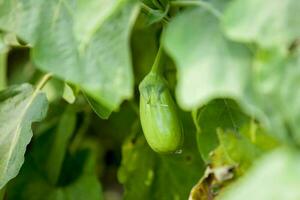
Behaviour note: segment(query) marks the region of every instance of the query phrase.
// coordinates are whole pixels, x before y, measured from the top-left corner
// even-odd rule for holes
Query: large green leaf
[[[79,0],[75,1],[69,0],[64,1],[54,0],[45,1],[43,0],[5,0],[0,6],[0,28],[5,30],[14,32],[20,37],[33,46],[32,53],[33,60],[37,67],[45,71],[51,72],[58,77],[78,85],[101,104],[109,110],[115,110],[123,100],[131,97],[133,92],[133,79],[129,46],[129,34],[138,12],[138,8],[136,0],[116,0],[112,1],[108,0],[95,0],[89,1]]]
[[[257,115],[259,119],[268,130],[279,138],[286,141],[291,140],[299,144],[300,140],[299,133],[300,128],[299,124],[300,116],[298,111],[300,108],[300,93],[298,87],[300,83],[300,54],[296,52],[292,55],[286,57],[277,51],[258,51],[253,64],[253,76],[251,84],[253,89],[252,91],[245,94],[245,100],[262,113]]]
[[[248,50],[243,46],[227,40],[223,35],[219,27],[219,23],[218,18],[199,8],[193,8],[185,11],[177,16],[169,25],[165,33],[164,42],[165,49],[175,60],[178,71],[178,75],[177,98],[179,103],[182,108],[189,109],[197,108],[212,99],[218,97],[228,97],[239,98],[243,92],[248,79],[250,67],[250,56]]]
[[[235,0],[227,7],[223,20],[224,28],[227,36],[238,41],[249,42],[255,42],[264,47],[272,47],[287,48],[296,39],[300,37],[300,26],[299,28],[300,20],[299,15],[300,5],[300,1],[296,0]]]
[[[32,135],[31,126],[32,122],[39,121],[43,119],[46,113],[48,105],[46,97],[44,94],[38,91],[34,91],[31,85],[27,84],[22,84],[24,85],[10,87],[0,93],[0,156],[0,189],[11,179],[17,175],[24,161],[24,156],[27,144],[30,142]]]
[[[243,113],[241,111],[237,104],[231,100],[225,99],[217,99],[204,106],[199,112],[199,114],[197,118],[197,122],[200,128],[197,134],[197,141],[198,147],[204,161],[209,162],[210,160],[210,154],[219,144],[218,140],[217,131],[219,129],[226,131],[232,131],[237,133],[240,127],[246,123],[249,122],[249,118]]]
[[[300,183],[300,161],[299,152],[294,150],[282,148],[275,151],[266,156],[258,162],[255,165],[248,173],[245,177],[242,178],[238,181],[230,186],[219,199],[226,200],[253,200],[251,199],[260,200],[264,200],[268,199],[277,200],[298,200],[300,197],[299,185]]]
[[[183,12],[182,14],[175,18],[166,31],[164,42],[166,49],[175,60],[178,70],[177,99],[182,108],[189,109],[195,109],[203,105],[210,100],[219,97],[230,97],[237,101],[245,112],[257,119],[267,128],[269,132],[284,140],[289,140],[291,135],[298,141],[299,123],[299,116],[297,112],[299,109],[299,93],[297,87],[299,80],[299,52],[293,52],[289,55],[275,48],[265,51],[258,49],[254,58],[254,62],[250,63],[252,57],[245,47],[229,41],[223,36],[219,26],[218,20],[211,15],[198,9],[192,9]]]
[[[125,199],[150,199],[159,199],[163,200],[176,199],[187,199],[190,189],[197,181],[203,172],[203,164],[198,153],[194,139],[194,134],[192,124],[185,126],[185,132],[186,136],[185,144],[179,153],[162,155],[153,152],[146,142],[145,138],[141,134],[137,138],[133,137],[130,138],[124,143],[122,151],[123,159],[118,175],[120,182],[124,184],[125,188]],[[190,119],[185,115],[185,119]]]

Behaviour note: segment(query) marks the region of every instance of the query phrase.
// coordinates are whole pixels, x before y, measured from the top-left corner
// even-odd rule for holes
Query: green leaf
[[[95,113],[101,118],[104,119],[108,119],[112,112],[112,110],[106,107],[102,104],[98,102],[94,99],[93,98],[88,96],[89,95],[85,95],[85,97],[87,101],[92,108]]]
[[[32,53],[32,57],[34,62],[39,69],[49,72],[62,79],[79,86],[89,95],[108,109],[115,110],[123,100],[131,97],[133,93],[133,76],[131,66],[131,61],[129,47],[129,39],[130,31],[138,11],[136,0],[117,0],[113,1],[103,0],[99,1],[95,0],[90,1],[78,0],[75,2],[71,0],[63,1],[53,0],[49,1],[39,0],[18,0],[17,3],[12,0],[6,0],[0,6],[0,27],[5,30],[14,32],[20,37],[33,46]]]
[[[150,187],[153,183],[154,173],[155,159],[155,155],[149,147],[147,147],[147,143],[143,137],[139,137],[136,141],[128,141],[123,145],[122,150],[122,163],[118,173],[118,178],[121,183],[124,184],[125,190],[125,195],[124,199],[147,199],[147,195],[149,194],[151,187]],[[134,173],[137,175],[133,177]]]
[[[102,190],[96,176],[93,174],[89,175],[87,175],[80,177],[80,179],[75,182],[70,186],[60,190],[64,197],[63,199],[67,200],[72,199],[84,200],[88,198],[88,199],[95,200],[103,200],[103,197]]]
[[[0,189],[11,179],[17,175],[24,161],[24,156],[27,144],[29,143],[32,136],[31,124],[43,119],[46,113],[48,105],[46,97],[44,94],[38,91],[34,91],[31,85],[27,84],[25,84],[18,86],[13,86],[1,92],[0,93],[0,134],[1,132],[0,139]]]
[[[219,142],[219,146],[209,153],[211,162],[208,165],[204,175],[200,180],[193,188],[190,194],[190,200],[212,199],[219,194],[238,178],[245,174],[249,168],[255,163],[255,160],[267,152],[277,147],[279,142],[272,137],[271,137],[257,124],[253,121],[248,121],[239,127],[238,130],[222,130],[222,128],[217,128],[217,133]]]
[[[194,185],[201,174],[203,169],[202,165],[198,158],[196,153],[188,152],[183,151],[182,155],[172,155],[160,156],[155,153],[148,147],[144,137],[140,137],[133,143],[130,141],[123,146],[123,159],[121,167],[119,170],[119,180],[125,187],[125,195],[124,199],[160,199],[164,200],[171,199],[187,199],[190,188]],[[183,186],[182,183],[186,183]]]
[[[250,55],[247,49],[243,46],[227,40],[223,35],[220,29],[218,19],[209,13],[199,8],[195,8],[184,11],[173,20],[167,28],[164,37],[164,45],[167,52],[172,56],[175,61],[178,71],[177,99],[180,106],[185,109],[190,109],[197,108],[214,98],[221,97],[226,97],[237,98],[241,97],[249,77],[250,63]]]
[[[18,199],[23,200],[27,199],[38,200],[42,199],[51,200],[65,200],[74,199],[83,200],[87,199],[96,200],[103,200],[101,188],[95,174],[83,174],[78,177],[75,181],[70,184],[65,186],[55,187],[47,182],[42,175],[37,172],[38,169],[36,168],[32,159],[28,159],[28,162],[32,163],[26,163],[22,169],[21,173],[9,186],[7,193],[7,199],[9,200]]]
[[[199,156],[194,139],[194,135],[192,125],[192,123],[188,124],[184,123],[186,130],[185,135],[186,137],[185,144],[179,153],[162,155],[156,153],[148,146],[144,137],[140,135],[136,137],[130,137],[124,144],[122,150],[122,163],[118,173],[119,181],[125,186],[125,195],[124,199],[160,199],[164,200],[173,199],[187,199],[190,189],[197,181],[203,172],[203,164]],[[185,119],[191,119],[186,116],[185,115]]]
[[[218,167],[226,165],[234,165],[235,167],[236,176],[240,176],[244,174],[248,169],[255,161],[258,158],[265,153],[269,151],[274,149],[279,146],[278,142],[275,138],[268,135],[263,128],[262,129],[259,125],[252,121],[249,121],[239,128],[238,132],[234,132],[233,130],[229,130],[225,131],[219,128],[217,132],[219,142],[219,146],[210,154],[212,161],[210,165],[213,167]]]
[[[19,174],[15,179],[8,184],[7,191],[7,199],[10,200],[18,199],[22,200],[29,199],[38,200],[42,199],[51,200],[67,200],[72,199],[85,200],[83,199],[99,200],[103,200],[101,186],[97,178],[96,170],[97,148],[95,148],[98,143],[93,143],[84,138],[81,144],[80,144],[75,152],[70,153],[69,148],[69,143],[74,129],[76,117],[72,106],[68,106],[62,114],[58,124],[40,135],[34,138],[31,148],[26,156],[26,161]]]
[[[234,0],[228,7],[225,12],[223,20],[224,29],[227,36],[235,40],[246,42],[254,42],[265,48],[274,47],[278,47],[282,49],[287,49],[289,45],[291,45],[294,40],[300,37],[300,20],[299,16],[300,4],[299,0],[263,0],[265,1],[257,0]]]
[[[299,144],[300,140],[299,133],[300,128],[299,124],[300,116],[298,111],[300,108],[300,93],[297,86],[300,84],[300,54],[298,53],[286,57],[277,51],[258,51],[253,63],[253,76],[252,83],[253,91],[249,91],[244,98],[248,99],[248,103],[252,105],[256,110],[260,110],[256,114],[264,126],[274,135],[278,138],[284,141],[289,142],[293,141]]]
[[[230,186],[218,199],[223,200],[238,200],[242,199],[249,200],[255,199],[256,200],[267,200],[265,199],[280,200],[284,199],[287,200],[296,200],[300,198],[300,191],[298,190],[300,182],[300,161],[299,152],[295,150],[285,148],[281,148],[267,155],[262,159],[258,162],[255,165],[248,173],[238,181]]]
[[[246,113],[256,118],[267,128],[268,132],[285,141],[291,140],[290,136],[294,137],[298,144],[299,120],[297,110],[299,110],[299,96],[297,87],[299,78],[299,53],[295,52],[288,56],[276,48],[266,51],[258,49],[251,68],[250,62],[252,57],[244,47],[229,41],[224,38],[219,27],[218,20],[212,16],[198,9],[192,9],[184,12],[172,21],[166,32],[164,42],[166,49],[175,60],[178,70],[178,76],[177,97],[180,107],[191,110],[200,107],[208,101],[218,97],[228,97],[232,98],[238,102]],[[192,18],[193,22],[189,22]]]
[[[197,121],[200,127],[200,131],[197,134],[197,140],[198,148],[205,162],[210,162],[210,153],[217,147],[219,143],[218,141],[217,130],[221,129],[225,131],[230,131],[237,132],[242,125],[249,122],[249,118],[243,113],[235,102],[231,100],[225,99],[218,99],[211,102],[205,106],[199,111],[199,115]]]
[[[49,180],[51,180],[51,183],[56,184],[58,180],[65,155],[66,153],[67,147],[69,143],[75,128],[76,124],[76,114],[72,109],[71,107],[67,107],[65,111],[62,115],[60,120],[54,133],[52,133],[51,143],[47,149],[47,159],[45,162],[44,161],[46,170]],[[40,146],[40,149],[45,149],[45,145],[44,147]]]

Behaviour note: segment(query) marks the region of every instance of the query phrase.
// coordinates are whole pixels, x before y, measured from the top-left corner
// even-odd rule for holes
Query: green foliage
[[[138,8],[135,0],[101,1],[94,0],[87,3],[83,0],[79,1],[75,4],[70,1],[59,1],[53,0],[49,1],[21,0],[17,2],[7,0],[0,5],[0,28],[9,31],[13,31],[21,38],[33,46],[32,53],[32,57],[33,61],[39,69],[52,73],[61,79],[66,80],[78,85],[99,102],[108,109],[113,110],[117,108],[122,100],[132,96],[133,86],[131,63],[129,48],[128,43],[129,32],[139,9]]]
[[[214,150],[218,145],[218,138],[217,133],[218,129],[225,131],[232,131],[238,134],[239,128],[251,120],[247,116],[242,113],[238,106],[234,102],[227,99],[220,99],[213,101],[202,108],[197,116],[195,116],[195,123],[201,128],[197,132],[197,141],[199,150],[202,156],[204,161],[209,162],[209,156],[210,152]]]
[[[193,125],[190,118],[185,114],[182,113],[183,127],[185,134],[185,142],[181,150],[175,154],[158,154],[149,148],[144,137],[134,132],[132,134],[124,144],[122,149],[123,159],[118,175],[120,182],[125,185],[125,199],[160,199],[164,200],[173,199],[187,199],[191,188],[197,181],[199,175],[203,173],[203,165],[196,147],[195,141],[193,137],[194,133]]]
[[[299,199],[300,196],[298,188],[299,180],[299,156],[298,152],[290,149],[283,148],[275,151],[264,157],[261,161],[257,163],[255,167],[249,171],[247,175],[227,189],[224,193],[225,194],[218,199],[230,200],[245,199],[255,199],[259,200],[268,199],[272,199],[277,200],[281,199],[294,200]]]
[[[299,200],[299,192],[300,98],[300,0],[90,0],[1,0],[0,5],[0,200],[86,200],[149,199],[153,200],[259,199],[276,199]]]
[[[225,96],[230,97],[237,98],[241,96],[245,87],[249,75],[250,55],[248,50],[244,46],[232,42],[225,38],[219,26],[218,18],[200,8],[195,8],[190,10],[187,10],[175,17],[168,27],[164,39],[164,44],[167,50],[174,59],[177,65],[178,71],[178,75],[177,98],[180,105],[186,109],[192,109],[200,107],[211,99]]]
[[[241,0],[237,0],[230,3],[225,12],[223,22],[226,35],[235,40],[243,42],[254,42],[264,48],[268,48],[275,47],[284,50],[296,39],[300,36],[300,30],[299,26],[300,21],[299,17],[300,3],[299,1],[293,0],[274,1],[270,0],[263,1],[257,0],[245,1]]]
[[[0,120],[1,126],[0,130],[1,134],[0,141],[0,152],[1,156],[0,161],[0,188],[2,188],[9,180],[17,175],[24,161],[24,156],[27,144],[29,143],[32,136],[31,123],[42,120],[46,114],[47,108],[47,101],[45,95],[37,90],[34,90],[31,85],[23,84],[24,85],[10,87],[0,93]]]

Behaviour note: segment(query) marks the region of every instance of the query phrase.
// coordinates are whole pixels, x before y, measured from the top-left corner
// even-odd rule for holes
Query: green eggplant
[[[140,118],[143,131],[146,139],[151,148],[155,151],[160,153],[175,152],[181,145],[183,141],[183,134],[182,125],[178,115],[176,106],[168,89],[167,84],[163,77],[160,75],[151,71],[144,79],[141,83],[139,87],[140,95]]]

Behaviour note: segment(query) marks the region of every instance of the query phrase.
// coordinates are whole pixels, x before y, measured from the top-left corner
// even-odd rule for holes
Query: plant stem
[[[48,81],[52,78],[52,74],[50,73],[48,73],[44,75],[39,82],[36,87],[36,91],[38,91],[42,89],[43,89],[43,88]]]
[[[151,13],[152,12],[152,8],[151,8],[145,4],[141,2],[142,3],[140,3],[142,8],[148,12]]]
[[[153,66],[152,64],[151,72],[158,74],[162,73],[161,72],[160,65],[159,67],[162,53],[163,49],[162,51],[162,46],[160,45],[158,50]]]
[[[215,16],[218,18],[220,18],[222,15],[222,13],[211,5],[211,4],[202,0],[174,0],[176,1],[172,1],[169,3],[173,6],[199,6],[209,11]]]
[[[50,73],[48,73],[44,75],[39,82],[36,87],[30,99],[28,104],[26,105],[29,106],[30,106],[30,105],[32,102],[36,97],[40,91],[45,85],[52,76],[52,74]]]

